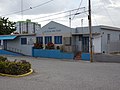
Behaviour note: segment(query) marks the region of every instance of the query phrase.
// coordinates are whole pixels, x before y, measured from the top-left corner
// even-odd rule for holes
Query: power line
[[[83,0],[81,0],[81,1],[78,8],[80,8],[82,4]],[[75,14],[72,19],[72,21],[75,17]],[[77,13],[79,10],[79,9],[75,12]]]
[[[113,25],[115,25],[108,11],[105,7],[105,3],[104,0],[103,1],[104,6],[103,4],[103,6],[110,20]]]
[[[84,9],[86,7],[82,7],[80,8],[74,9],[61,12],[53,14],[40,17],[38,17],[30,20],[34,20],[44,18],[53,16],[58,15],[65,13],[74,11],[80,9]]]
[[[42,20],[37,22],[39,22],[50,21],[51,20],[60,19],[61,18],[70,16],[71,15],[67,15],[63,16],[50,19]],[[76,15],[81,14],[89,11],[82,11],[84,12],[80,12],[76,14],[77,13],[74,14],[70,14],[72,15]]]
[[[3,15],[0,16],[7,16],[15,14],[22,12],[23,12],[36,8],[44,5],[54,0],[50,0],[48,1],[43,3],[36,6],[31,7],[27,9],[22,10],[11,13]]]

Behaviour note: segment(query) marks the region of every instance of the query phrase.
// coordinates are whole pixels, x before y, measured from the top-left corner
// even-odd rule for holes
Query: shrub
[[[60,51],[63,52],[64,52],[64,48],[65,47],[61,46]]]
[[[46,45],[46,49],[54,49],[54,44],[51,42],[50,42]]]
[[[0,56],[0,61],[6,61],[8,59],[6,57]]]
[[[43,44],[38,43],[34,43],[34,47],[33,48],[39,49],[43,49]]]
[[[57,46],[56,49],[59,50],[60,48],[60,46]]]
[[[0,73],[8,74],[15,75],[19,75],[24,74],[30,71],[31,67],[31,64],[28,62],[24,60],[18,61],[19,62],[15,61],[10,61],[6,60],[8,61],[0,61]]]

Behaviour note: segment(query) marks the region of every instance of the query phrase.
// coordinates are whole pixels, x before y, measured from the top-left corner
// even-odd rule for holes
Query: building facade
[[[74,29],[68,27],[53,21],[51,21],[51,22],[41,28],[41,30],[37,33],[36,34],[36,41],[43,44],[43,45],[45,49],[45,45],[50,42],[54,43],[56,49],[57,46],[61,47],[65,45],[66,44],[70,45],[71,43],[71,38],[72,32]]]
[[[20,21],[16,22],[16,31],[14,32],[21,34],[30,34],[35,33],[40,30],[41,26],[41,25],[35,22],[30,22],[32,21],[27,19],[26,21]]]
[[[37,41],[42,43],[45,46],[49,42],[51,42],[55,44],[55,46],[59,46],[63,48],[65,52],[75,52],[73,53],[80,52],[89,53],[90,49],[89,37],[89,31],[88,27],[83,27],[71,28],[58,23],[52,21],[52,22],[49,23],[41,28],[40,32],[37,33],[36,38]],[[120,28],[111,27],[109,26],[104,26],[100,25],[102,26],[93,26],[92,29],[92,36],[93,52],[96,53],[104,53],[119,52],[120,50],[120,44],[119,46],[120,39]],[[113,46],[116,42],[117,48]],[[114,43],[113,45],[110,43]]]
[[[58,23],[53,21],[50,22],[38,30],[37,31],[25,34],[15,34],[16,37],[13,37],[13,38],[9,40],[9,38],[4,39],[5,36],[1,37],[0,38],[1,42],[4,47],[5,50],[7,50],[31,56],[32,54],[32,48],[34,45],[34,43],[39,43],[43,45],[43,49],[45,49],[47,44],[49,43],[53,43],[55,47],[54,49],[58,49],[58,48],[64,52],[77,54],[78,52],[85,53],[89,53],[90,49],[89,36],[89,31],[88,27],[83,27],[71,28]],[[105,53],[120,52],[120,28],[111,27],[107,26],[93,26],[92,29],[92,36],[93,52],[96,53]],[[32,30],[34,29],[30,29],[28,30]],[[28,29],[23,29],[26,30]]]
[[[107,26],[93,26],[92,29],[92,36],[93,52],[96,53],[106,53],[119,52],[120,50],[120,43],[119,45],[120,39],[120,28],[118,28]],[[76,28],[74,33],[72,34],[74,38],[74,42],[78,47],[77,51],[78,50],[79,50],[83,52],[89,52],[89,31],[88,27],[80,27]],[[117,45],[117,49],[116,46],[114,46],[117,42],[118,43]],[[113,47],[109,47],[112,45]],[[114,43],[113,45],[111,44]]]

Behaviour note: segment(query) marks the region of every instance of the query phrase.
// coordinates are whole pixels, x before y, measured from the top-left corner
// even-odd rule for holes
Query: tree
[[[15,26],[15,22],[12,22],[7,19],[9,18],[1,17],[0,18],[0,35],[6,35],[10,34],[16,30]]]

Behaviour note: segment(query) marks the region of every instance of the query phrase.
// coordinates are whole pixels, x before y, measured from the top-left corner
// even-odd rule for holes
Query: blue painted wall
[[[60,50],[50,50],[36,49],[32,49],[32,56],[34,57],[38,57],[51,58],[64,59],[73,59],[74,58],[74,54],[72,53],[68,53],[60,52]]]
[[[19,54],[8,51],[4,50],[0,50],[0,55],[9,55],[18,56],[22,56],[22,54]]]
[[[81,59],[86,61],[90,61],[90,54],[88,53],[82,53],[81,58]]]

